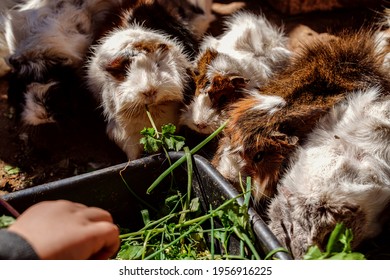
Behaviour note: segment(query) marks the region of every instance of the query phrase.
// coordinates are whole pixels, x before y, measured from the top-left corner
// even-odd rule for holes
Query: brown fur
[[[218,53],[217,51],[208,49],[202,56],[198,61],[197,64],[196,71],[194,74],[194,78],[196,86],[196,90],[195,95],[199,95],[200,93],[200,89],[206,88],[205,87],[208,82],[209,82],[206,76],[207,68],[213,60],[217,57]]]
[[[252,180],[259,181],[263,189],[255,191],[255,199],[259,200],[264,196],[273,196],[276,184],[288,161],[290,154],[295,150],[296,146],[304,141],[306,136],[314,127],[319,119],[334,105],[344,99],[346,93],[371,86],[377,86],[389,91],[390,87],[389,81],[381,69],[381,62],[375,54],[375,48],[370,31],[362,31],[352,34],[342,34],[329,40],[317,40],[305,46],[299,54],[294,57],[290,66],[261,89],[261,93],[267,95],[276,95],[284,98],[287,105],[272,114],[263,110],[251,110],[256,101],[255,97],[248,97],[236,103],[230,114],[230,120],[225,132],[225,137],[228,137],[231,144],[231,151],[243,146],[240,155],[244,162],[244,166],[241,171],[242,175],[252,176]],[[213,164],[218,166],[219,158],[223,153],[221,146],[213,160]]]
[[[213,60],[217,58],[218,52],[211,49],[207,49],[197,62],[196,72],[194,76],[196,87],[195,95],[201,94],[207,88],[207,93],[209,96],[213,107],[218,109],[219,112],[225,109],[225,107],[231,104],[245,95],[242,90],[246,87],[248,81],[239,74],[225,74],[227,75],[218,74],[214,75],[213,79],[210,81],[206,75],[208,66],[212,63]]]

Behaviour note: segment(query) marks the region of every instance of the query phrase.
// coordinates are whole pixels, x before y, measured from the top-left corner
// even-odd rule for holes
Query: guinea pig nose
[[[152,90],[148,90],[141,93],[146,97],[152,97],[156,95],[157,94],[157,90],[155,89],[150,89]]]
[[[196,126],[200,129],[205,129],[207,126],[207,124],[206,124],[202,122],[203,123],[196,123]]]

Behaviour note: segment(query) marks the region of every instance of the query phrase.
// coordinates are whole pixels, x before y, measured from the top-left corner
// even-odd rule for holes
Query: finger
[[[96,238],[98,242],[94,241],[95,248],[95,252],[90,257],[90,259],[107,259],[110,257],[114,256],[117,252],[120,246],[119,229],[116,225],[104,222],[100,222],[95,224],[94,232],[99,234]]]
[[[96,222],[103,221],[107,222],[112,223],[113,221],[112,215],[107,211],[103,209],[95,207],[89,207],[82,210],[82,215],[84,215],[89,221]]]

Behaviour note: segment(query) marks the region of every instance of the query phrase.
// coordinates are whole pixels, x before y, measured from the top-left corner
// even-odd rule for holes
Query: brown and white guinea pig
[[[158,129],[165,124],[171,123],[179,127],[180,111],[187,94],[191,94],[190,87],[192,79],[191,73],[192,69],[191,57],[198,52],[198,44],[197,35],[188,27],[190,23],[177,14],[177,6],[172,11],[169,5],[165,6],[159,1],[140,1],[123,12],[119,26],[115,27],[102,38],[93,48],[93,53],[88,64],[87,77],[89,87],[102,106],[107,122],[107,133],[126,154],[129,160],[138,158],[142,155],[141,136],[140,132],[143,128],[152,126],[145,111],[148,109]]]
[[[69,75],[74,76],[70,79],[76,79],[80,76],[86,55],[94,38],[94,34],[110,10],[120,4],[121,0],[99,1],[56,0],[52,1],[40,0],[28,0],[9,11],[6,16],[5,34],[10,54],[8,60],[11,70],[9,77],[9,101],[16,109],[17,116],[26,115],[25,109],[31,117],[35,112],[25,106],[36,100],[35,108],[39,108],[36,113],[40,115],[46,108],[39,103],[43,88],[37,91],[32,90],[37,84],[50,84],[54,82],[58,85],[64,85],[69,81]],[[30,118],[21,118],[24,124],[35,125],[43,122],[28,122],[36,117]],[[67,84],[67,90],[76,92],[78,85],[73,90]],[[46,96],[56,92],[51,86],[52,90],[44,95]],[[77,96],[69,94],[69,99]],[[63,67],[63,74],[59,74]],[[66,95],[62,96],[66,99]]]
[[[390,117],[389,113],[390,103],[390,96],[388,91],[384,92],[375,87],[348,93],[346,100],[337,105],[326,114],[319,122],[316,128],[308,135],[307,140],[294,154],[285,173],[279,182],[277,188],[277,194],[270,202],[268,212],[268,226],[284,247],[289,249],[295,259],[301,259],[311,245],[316,245],[324,251],[330,234],[338,223],[343,223],[346,227],[351,229],[353,234],[352,247],[353,251],[364,239],[373,238],[380,233],[387,216],[384,211],[390,201],[390,154],[389,137]]]
[[[238,183],[238,174],[241,173],[242,177],[251,176],[253,184],[253,196],[256,202],[274,195],[277,182],[284,170],[290,156],[300,144],[303,144],[308,133],[312,131],[320,117],[327,113],[334,105],[343,100],[348,92],[365,89],[369,87],[376,86],[385,92],[389,90],[388,75],[382,71],[381,62],[376,53],[372,31],[361,31],[354,33],[346,32],[328,40],[319,40],[305,46],[298,54],[293,56],[292,62],[286,69],[269,81],[269,83],[260,89],[261,95],[277,96],[273,106],[269,99],[265,102],[259,97],[250,97],[244,98],[235,104],[235,108],[230,111],[229,122],[224,132],[224,139],[219,147],[212,161],[214,165],[224,176],[233,182]]]
[[[200,53],[196,60],[195,76],[196,90],[193,100],[186,106],[181,117],[182,124],[199,133],[210,134],[220,126],[226,119],[226,114],[229,106],[244,96],[254,94],[255,89],[266,83],[272,75],[287,65],[291,53],[287,48],[287,39],[282,30],[269,22],[264,16],[245,11],[239,11],[228,17],[224,23],[225,27],[223,33],[217,37],[208,36],[203,40]]]

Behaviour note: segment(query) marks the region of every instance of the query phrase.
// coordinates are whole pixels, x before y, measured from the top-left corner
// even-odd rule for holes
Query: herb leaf
[[[16,219],[10,216],[4,215],[3,215],[1,216],[0,217],[0,228],[6,228],[10,226],[15,220]]]
[[[322,252],[316,245],[310,247],[304,257],[305,260],[322,260],[326,259],[339,260],[364,260],[365,256],[363,254],[356,252],[352,252],[351,245],[353,238],[352,230],[346,228],[344,224],[338,223],[335,227],[330,236],[326,247],[326,251]]]
[[[162,145],[162,141],[156,138],[156,133],[154,129],[155,128],[143,128],[145,129],[141,130],[141,133],[143,136],[140,141],[141,142],[139,143],[144,145],[144,150],[149,153],[155,153],[159,151]]]
[[[144,145],[144,150],[149,153],[154,153],[158,152],[162,148],[169,150],[180,151],[184,147],[185,143],[185,138],[181,136],[174,134],[176,130],[176,126],[172,124],[167,124],[162,126],[160,133],[153,128],[145,128],[140,132],[143,136],[139,142]]]

